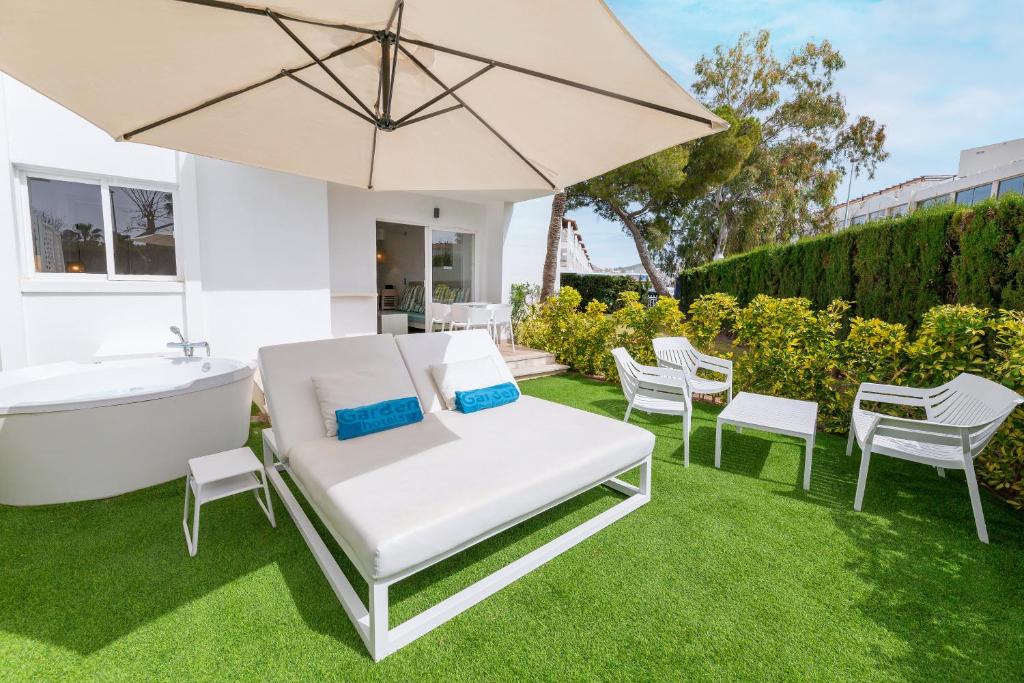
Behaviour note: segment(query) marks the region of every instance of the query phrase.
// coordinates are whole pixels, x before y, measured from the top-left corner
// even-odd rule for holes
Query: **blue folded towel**
[[[470,413],[503,405],[516,401],[520,394],[518,389],[513,382],[507,382],[489,387],[471,390],[455,392],[455,400],[456,408],[464,413]]]
[[[335,412],[338,428],[338,437],[341,441],[422,421],[423,414],[417,398],[413,397],[393,399],[369,405],[350,409],[340,409]]]

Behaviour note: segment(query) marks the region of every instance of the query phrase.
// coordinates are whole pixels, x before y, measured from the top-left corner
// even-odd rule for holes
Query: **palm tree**
[[[558,251],[563,218],[564,216],[567,198],[566,192],[562,190],[554,195],[553,199],[547,236],[547,248],[544,266],[541,293],[540,297],[542,301],[548,298],[554,294],[556,283]]]

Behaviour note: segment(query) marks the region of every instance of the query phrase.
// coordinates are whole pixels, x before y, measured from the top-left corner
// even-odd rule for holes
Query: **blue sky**
[[[854,197],[926,173],[955,173],[959,150],[1024,136],[1024,4],[1019,0],[903,0],[818,2],[714,0],[608,0],[618,17],[663,67],[688,90],[693,82],[693,63],[719,44],[732,45],[741,32],[769,28],[777,53],[781,56],[807,41],[830,40],[846,58],[847,68],[838,76],[838,86],[852,115],[866,114],[887,125],[890,159],[879,167],[875,179],[859,178],[853,184]],[[550,198],[516,205],[507,252],[507,281],[539,281]],[[600,266],[630,265],[638,261],[633,245],[616,224],[611,225],[584,211],[575,213],[594,262]]]

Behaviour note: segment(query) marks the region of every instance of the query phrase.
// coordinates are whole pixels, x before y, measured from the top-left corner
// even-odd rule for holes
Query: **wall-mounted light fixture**
[[[437,220],[440,216],[440,209],[436,206],[433,210],[433,217]]]

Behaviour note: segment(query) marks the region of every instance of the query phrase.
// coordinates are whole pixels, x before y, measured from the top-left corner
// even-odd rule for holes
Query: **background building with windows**
[[[1024,195],[1024,138],[960,151],[958,171],[955,175],[932,175],[922,176],[834,206],[832,216],[835,226],[842,228],[888,217],[903,215],[916,209],[953,202],[968,206],[992,197],[1002,196],[1013,191]]]
[[[559,275],[564,272],[579,273],[592,273],[596,270],[590,260],[589,254],[576,220],[563,217],[558,249],[558,271]]]

